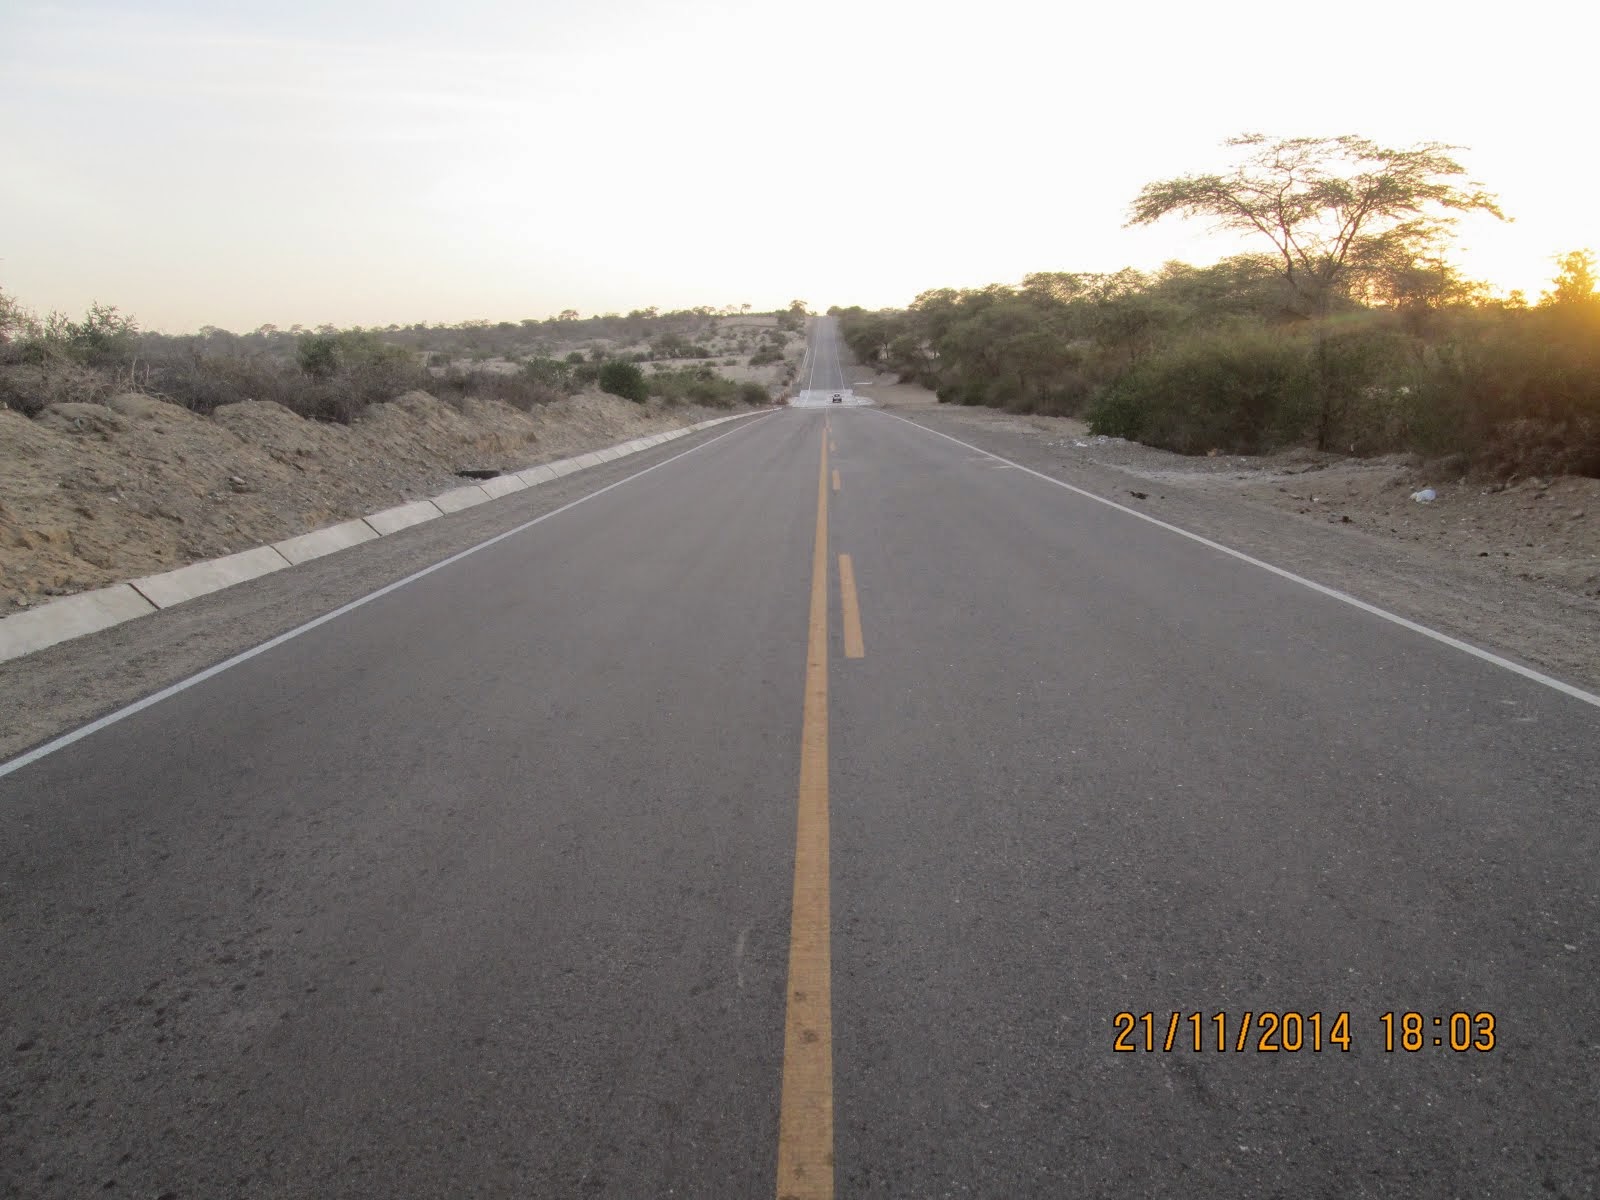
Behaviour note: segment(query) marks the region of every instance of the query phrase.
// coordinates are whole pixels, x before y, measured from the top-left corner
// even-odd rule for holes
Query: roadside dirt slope
[[[456,486],[458,469],[516,469],[719,415],[687,406],[662,410],[593,391],[525,413],[502,403],[467,400],[459,410],[423,392],[414,392],[374,407],[350,427],[306,420],[275,403],[252,401],[225,406],[206,418],[164,401],[132,393],[114,397],[107,405],[57,404],[32,419],[0,408],[0,616],[64,595],[255,546]]]

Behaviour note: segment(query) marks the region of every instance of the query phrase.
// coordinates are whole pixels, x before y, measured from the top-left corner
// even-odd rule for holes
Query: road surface
[[[684,454],[661,448],[613,487],[0,776],[0,1194],[11,1197],[895,1196],[1423,1197],[1590,1196],[1600,1191],[1599,710],[1591,703],[873,408],[776,412],[734,424]],[[832,363],[832,322],[819,320],[814,358]]]

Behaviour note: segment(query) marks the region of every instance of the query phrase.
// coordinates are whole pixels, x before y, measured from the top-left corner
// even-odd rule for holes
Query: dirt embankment
[[[374,407],[350,426],[307,421],[277,404],[255,401],[226,405],[206,418],[164,401],[132,393],[115,397],[107,404],[55,404],[34,419],[0,408],[0,616],[68,594],[252,547],[462,484],[460,469],[516,469],[720,415],[690,407],[643,406],[602,393],[586,393],[526,412],[498,402],[464,401],[459,409],[418,391]]]

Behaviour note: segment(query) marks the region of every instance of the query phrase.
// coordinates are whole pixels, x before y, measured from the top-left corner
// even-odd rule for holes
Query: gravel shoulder
[[[1573,477],[1498,483],[1443,478],[1412,458],[1354,460],[1300,450],[1259,457],[1190,458],[1134,443],[1092,438],[1081,421],[941,405],[928,390],[881,377],[860,390],[891,412],[1143,512],[1589,690],[1600,690],[1600,480]],[[1431,504],[1410,499],[1425,486],[1437,492]]]

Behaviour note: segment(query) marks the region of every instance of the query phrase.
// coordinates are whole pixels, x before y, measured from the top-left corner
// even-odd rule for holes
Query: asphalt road
[[[854,408],[767,415],[0,777],[0,1194],[10,1197],[896,1196],[1426,1197],[1591,1196],[1600,1193],[1599,708],[881,412]],[[821,321],[815,387],[828,389],[832,345]]]

